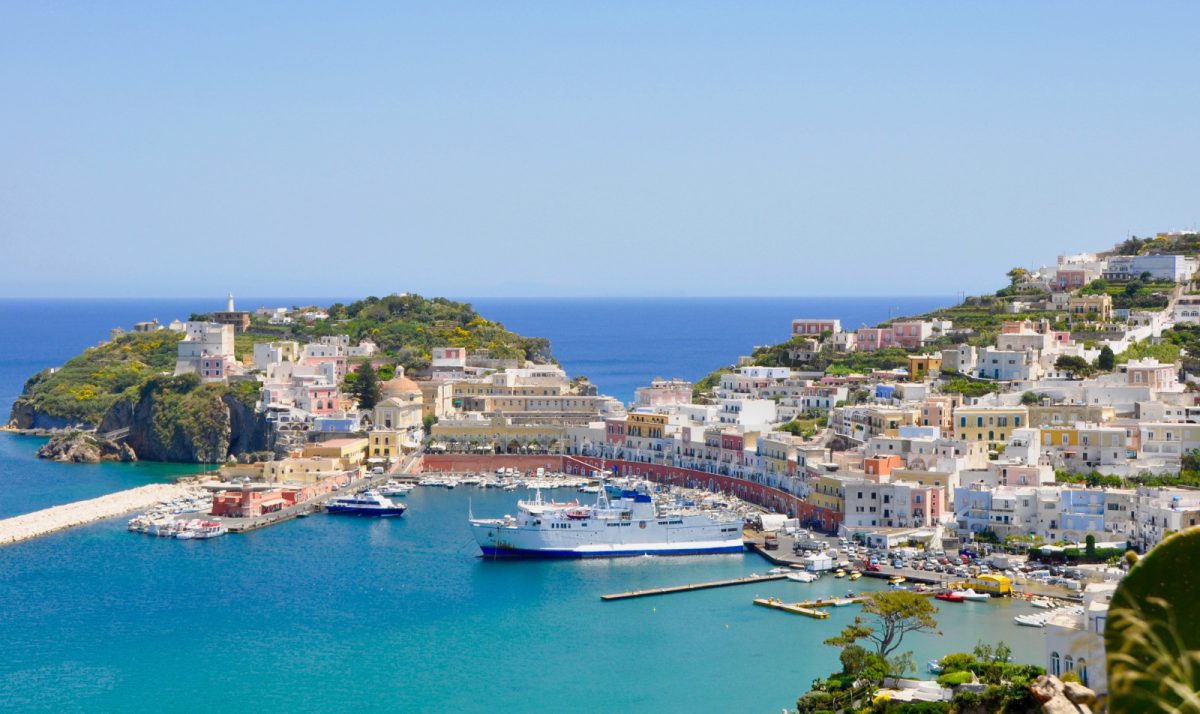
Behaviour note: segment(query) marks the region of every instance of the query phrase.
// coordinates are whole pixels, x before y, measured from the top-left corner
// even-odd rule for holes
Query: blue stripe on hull
[[[352,515],[383,517],[392,517],[402,515],[406,509],[363,509],[343,507],[330,507],[326,506],[326,511],[331,514]]]
[[[501,548],[497,548],[493,546],[481,546],[484,557],[531,558],[581,558],[604,557],[627,557],[647,555],[688,555],[738,553],[745,551],[743,544],[725,546],[687,549],[653,550],[647,549],[624,551],[586,552],[580,552],[572,550],[536,550]]]

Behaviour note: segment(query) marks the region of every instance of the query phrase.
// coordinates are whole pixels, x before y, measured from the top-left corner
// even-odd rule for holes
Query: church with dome
[[[421,389],[414,381],[404,376],[402,368],[398,367],[396,377],[381,383],[381,401],[372,409],[371,420],[372,426],[369,438],[369,459],[395,459],[405,451],[417,448],[423,437],[423,398]]]

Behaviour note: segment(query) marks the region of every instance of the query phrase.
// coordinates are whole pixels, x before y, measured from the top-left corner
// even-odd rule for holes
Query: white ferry
[[[652,497],[644,488],[622,490],[620,497],[610,502],[602,488],[594,506],[571,503],[543,502],[539,491],[534,501],[518,501],[518,515],[495,519],[470,519],[470,525],[484,555],[490,557],[614,557],[618,556],[734,553],[743,551],[742,522],[733,514],[716,515],[692,509],[661,511],[655,507]]]

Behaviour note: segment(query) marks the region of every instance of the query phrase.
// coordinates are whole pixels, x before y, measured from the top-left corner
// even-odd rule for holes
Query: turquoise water
[[[35,458],[33,454],[47,439],[0,432],[0,518],[21,514],[55,505],[98,496],[150,483],[169,481],[180,475],[196,473],[199,467],[195,465],[171,464],[144,462],[130,464],[110,462],[95,465],[61,464]]]
[[[831,619],[821,622],[755,607],[750,600],[758,595],[797,599],[881,586],[875,581],[824,580],[808,586],[785,581],[610,603],[597,599],[604,593],[741,576],[770,567],[756,555],[538,562],[482,561],[465,524],[469,498],[477,515],[514,512],[516,495],[473,489],[416,489],[408,498],[410,510],[403,519],[376,520],[318,515],[254,533],[201,542],[159,540],[126,532],[115,520],[0,550],[0,600],[6,606],[0,632],[7,654],[0,661],[0,699],[8,709],[27,711],[195,711],[201,707],[309,711],[354,707],[367,711],[709,711],[778,712],[837,664],[836,651],[819,643],[851,619],[857,607],[835,608]],[[1039,633],[1012,625],[1010,617],[1028,606],[999,601],[986,605],[946,604],[938,618],[947,637],[923,637],[912,641],[919,663],[950,650],[1003,638],[1019,653],[1040,661]]]
[[[405,518],[382,521],[316,516],[246,535],[207,541],[165,541],[127,533],[121,521],[104,522],[0,550],[0,643],[0,709],[7,711],[328,711],[352,707],[366,711],[604,711],[777,712],[837,665],[837,651],[820,643],[852,618],[856,607],[834,609],[831,620],[820,622],[752,606],[756,594],[793,599],[843,593],[851,584],[833,579],[810,585],[778,582],[603,604],[599,594],[741,576],[771,567],[755,555],[631,559],[581,562],[493,562],[480,560],[465,523],[469,497],[478,515],[515,512],[516,494],[416,489]],[[840,315],[850,325],[884,319],[895,309],[889,299],[849,300],[843,305],[802,298],[764,301],[478,301],[483,312],[529,334],[549,336],[569,372],[590,374],[602,388],[625,398],[655,375],[695,377],[761,342],[782,339],[792,315]],[[59,363],[105,335],[109,327],[157,316],[166,320],[215,305],[165,301],[0,301],[0,324],[12,338],[0,347],[0,398],[14,399],[25,376]],[[196,467],[158,464],[65,465],[36,460],[37,439],[0,434],[0,517],[171,478]],[[916,637],[911,644],[918,662],[983,641],[1007,640],[1023,661],[1041,661],[1041,633],[1010,622],[1027,605],[999,602],[944,606],[939,616],[944,637]],[[860,589],[879,586],[865,579],[853,584]]]

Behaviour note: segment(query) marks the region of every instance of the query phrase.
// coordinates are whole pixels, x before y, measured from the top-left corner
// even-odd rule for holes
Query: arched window
[[[1087,665],[1085,659],[1079,658],[1077,662],[1081,683],[1085,686],[1089,686]]]
[[[1050,662],[1051,660],[1051,674],[1058,677],[1061,673],[1060,658],[1058,652],[1052,652]]]
[[[1074,661],[1071,655],[1066,655],[1064,659],[1065,671],[1069,672],[1074,670]]]

